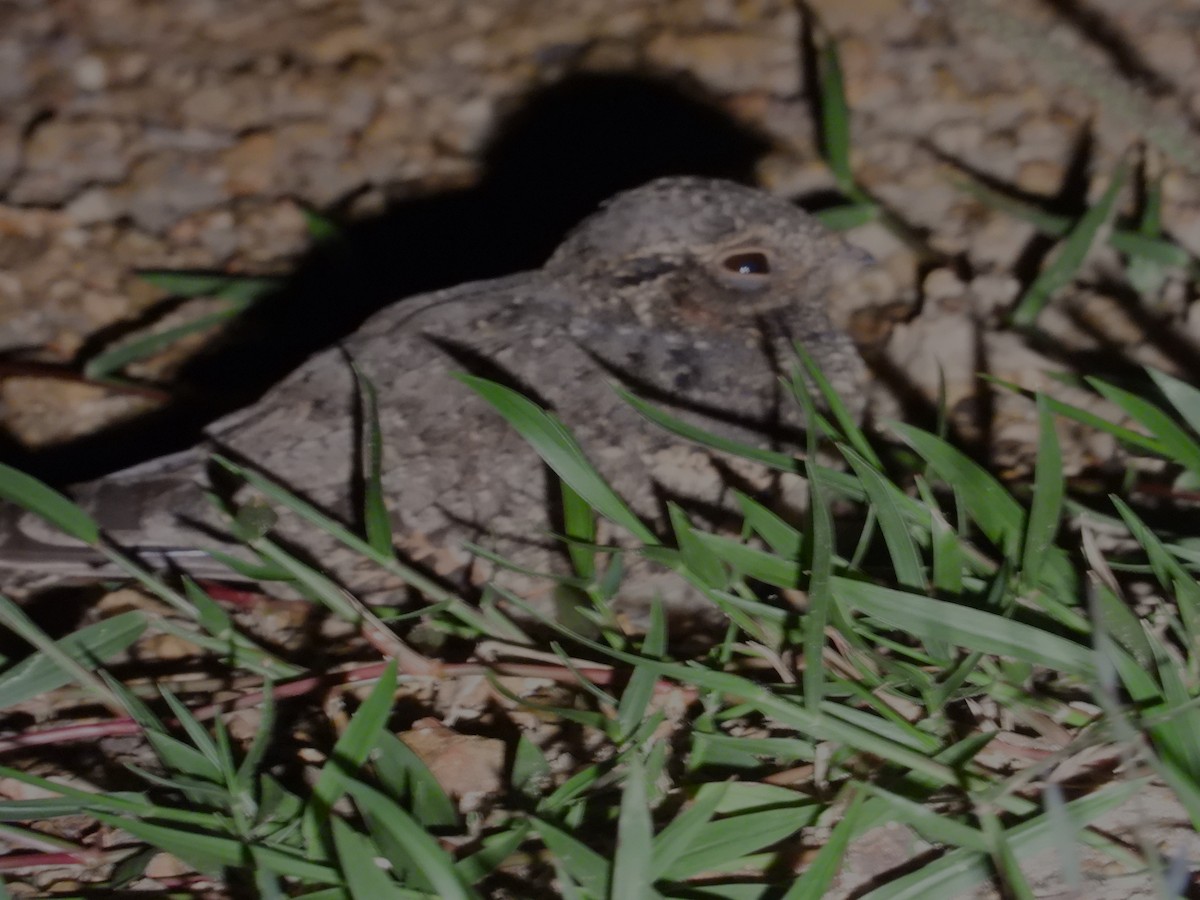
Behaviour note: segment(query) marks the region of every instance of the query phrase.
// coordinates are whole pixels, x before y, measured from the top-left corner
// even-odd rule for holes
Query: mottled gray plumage
[[[526,387],[569,426],[597,467],[640,514],[657,520],[661,498],[653,487],[704,504],[722,504],[726,487],[708,455],[644,421],[611,390],[616,379],[699,422],[762,443],[784,423],[799,424],[792,402],[782,396],[777,375],[791,370],[793,340],[803,343],[842,390],[856,391],[863,365],[848,338],[831,324],[826,307],[833,283],[861,266],[864,259],[789,202],[729,182],[671,177],[619,195],[577,227],[540,270],[409,298],[380,311],[340,346],[316,354],[256,403],[209,426],[205,445],[79,486],[72,492],[118,543],[157,563],[165,558],[199,574],[222,574],[208,557],[175,551],[214,544],[194,523],[220,524],[202,493],[206,454],[215,447],[244,458],[342,519],[355,522],[356,390],[347,357],[358,364],[377,388],[384,443],[384,486],[402,553],[451,578],[463,577],[470,561],[459,545],[472,539],[538,568],[552,564],[547,478],[537,457],[492,409],[449,374],[464,369]],[[0,536],[0,569],[83,575],[95,561],[33,516],[23,515]],[[352,586],[368,590],[386,586],[316,530],[280,520],[282,534]]]

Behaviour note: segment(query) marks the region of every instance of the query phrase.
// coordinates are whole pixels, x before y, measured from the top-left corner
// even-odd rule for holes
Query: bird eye
[[[741,275],[765,275],[770,273],[770,266],[766,254],[758,251],[734,253],[723,260],[723,265],[729,272]]]
[[[753,291],[765,288],[770,281],[771,267],[768,255],[760,250],[743,250],[726,255],[720,259],[718,275],[721,281],[728,286],[738,290]]]

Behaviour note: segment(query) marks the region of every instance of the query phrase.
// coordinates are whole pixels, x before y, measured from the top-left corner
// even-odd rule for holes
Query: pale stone
[[[108,67],[103,59],[94,55],[89,55],[78,60],[73,67],[73,75],[76,83],[82,90],[92,92],[103,90],[108,85]]]
[[[235,145],[222,154],[221,163],[226,173],[226,187],[234,195],[255,195],[267,192],[275,182],[275,173],[278,166],[277,155],[277,138],[273,132],[258,132],[245,136]]]
[[[1065,175],[1063,168],[1059,163],[1041,160],[1022,163],[1018,170],[1015,184],[1022,190],[1029,193],[1050,196],[1056,195],[1062,186]]]
[[[112,190],[96,187],[87,190],[73,198],[64,209],[66,216],[78,225],[91,225],[116,219],[124,213],[124,204],[119,202]]]

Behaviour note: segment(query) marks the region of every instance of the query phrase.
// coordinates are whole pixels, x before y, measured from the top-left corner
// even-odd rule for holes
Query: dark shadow
[[[187,298],[177,297],[169,297],[139,312],[133,317],[119,320],[97,330],[88,335],[76,353],[77,359],[87,359],[108,347],[125,335],[152,327],[183,306],[188,302]]]
[[[106,594],[103,586],[95,583],[84,586],[74,585],[55,585],[35,592],[36,602],[22,603],[23,610],[46,635],[57,640],[76,632],[86,624],[88,611]],[[29,644],[6,628],[0,631],[0,651],[10,664],[20,660],[34,652]]]
[[[1180,371],[1185,380],[1200,383],[1200,346],[1180,328],[1177,320],[1170,320],[1157,314],[1146,306],[1138,292],[1129,285],[1121,282],[1106,280],[1096,286],[1099,292],[1115,300],[1141,333],[1145,335],[1145,340],[1164,354]],[[1140,364],[1135,364],[1141,377],[1146,378]],[[1105,372],[1101,366],[1085,371]],[[1111,360],[1114,347],[1110,347],[1106,358]],[[1123,348],[1121,352],[1125,353],[1127,348]]]
[[[1096,374],[1105,380],[1141,394],[1153,397],[1159,393],[1141,363],[1130,355],[1130,346],[1116,341],[1093,319],[1088,317],[1078,302],[1061,307],[1063,312],[1081,333],[1095,342],[1096,347],[1085,349],[1065,349],[1057,338],[1034,329],[1028,332],[1026,338],[1032,348],[1070,371]],[[1144,336],[1144,342],[1161,352],[1179,371],[1185,381],[1200,381],[1200,346],[1181,331],[1175,321],[1158,315],[1146,307],[1142,298],[1135,289],[1119,281],[1105,278],[1091,284],[1091,288],[1101,295],[1115,300],[1136,330]]]
[[[1056,193],[1049,196],[1025,191],[973,166],[968,162],[944,151],[930,142],[922,141],[922,148],[942,163],[966,175],[968,179],[997,194],[1023,204],[1027,204],[1053,214],[1075,219],[1086,211],[1089,179],[1094,153],[1094,136],[1091,124],[1087,123],[1082,127],[1073,144],[1063,179]],[[1047,256],[1059,242],[1060,238],[1036,232],[1031,238],[1011,267],[1012,274],[1026,287],[1037,277]],[[960,270],[959,276],[971,274]],[[981,204],[987,207],[987,201],[980,200]]]
[[[1073,371],[1101,373],[1108,380],[1114,380],[1139,391],[1153,388],[1141,365],[1129,356],[1129,347],[1118,344],[1086,318],[1077,306],[1067,306],[1064,311],[1077,328],[1096,342],[1094,350],[1066,350],[1056,339],[1035,329],[1028,329],[1024,336],[1033,349]],[[1075,220],[1087,210],[1088,185],[1094,156],[1094,135],[1089,125],[1077,135],[1067,170],[1059,190],[1051,197],[1035,195],[1011,186],[928,144],[925,148],[943,162],[961,171],[990,190],[1005,196]],[[1187,377],[1193,380],[1200,379],[1200,347],[1179,330],[1176,324],[1163,318],[1147,307],[1136,290],[1123,281],[1101,275],[1091,286],[1099,293],[1116,300],[1135,327]],[[1038,234],[1029,241],[1012,270],[1026,288],[1038,276],[1048,255],[1061,242],[1060,238]],[[1133,184],[1140,192],[1139,205],[1144,204],[1145,181],[1135,178]],[[990,416],[981,414],[980,421],[985,423]]]
[[[773,446],[803,447],[805,438],[802,430],[779,421],[778,411],[781,398],[775,397],[775,411],[766,419],[738,414],[736,410],[697,401],[649,382],[618,365],[586,349],[580,347],[599,367],[637,397],[652,404],[665,407],[664,411],[677,417],[679,411],[696,415],[708,420],[704,427],[711,430],[713,424],[726,425],[745,433],[739,436],[742,441],[751,435],[771,440]]]
[[[814,126],[814,137],[817,143],[817,152],[828,162],[828,149],[825,142],[825,133],[822,125],[824,118],[824,100],[820,89],[821,81],[817,32],[818,22],[816,15],[803,0],[797,0],[793,4],[799,18],[800,26],[797,37],[797,49],[799,57],[804,88],[805,99],[809,114]]]
[[[471,585],[465,572],[461,578],[445,577],[431,567],[394,548],[395,554],[403,565],[445,590],[472,600],[478,599],[478,590]],[[361,536],[366,527],[362,517],[364,490],[361,470],[352,476],[351,493],[352,506],[348,510],[317,507],[318,511]],[[239,478],[211,460],[205,470],[214,494],[223,504],[227,513],[234,516],[239,507],[234,497],[243,484]],[[273,527],[270,533],[271,540],[302,563],[336,580],[337,574],[328,570],[323,561]],[[273,482],[290,493],[307,500],[303,488],[284,479],[275,473],[265,472],[252,461],[228,447],[218,446],[220,453],[246,468],[267,476]],[[241,544],[231,530],[189,517],[180,517],[189,528],[206,535],[210,540],[235,548]],[[253,579],[240,578],[236,572],[222,570],[207,576],[207,580],[231,584],[244,583]],[[477,529],[479,533],[473,539],[484,533],[484,529],[476,523],[461,523]],[[356,444],[362,445],[363,439],[360,431],[356,436]]]
[[[906,371],[899,367],[883,353],[876,353],[864,358],[874,380],[887,386],[888,393],[894,398],[900,409],[900,420],[928,431],[936,432],[939,417],[937,407],[912,380]]]
[[[1095,150],[1094,134],[1090,122],[1084,124],[1074,140],[1063,178],[1056,193],[1039,201],[1042,207],[1075,220],[1086,212],[1088,205],[1088,186]],[[1021,282],[1023,289],[1028,287],[1041,272],[1047,255],[1058,245],[1060,239],[1040,232],[1033,236],[1013,266],[1013,273]]]
[[[1058,15],[1069,22],[1080,37],[1106,54],[1121,75],[1157,97],[1171,92],[1172,88],[1169,80],[1151,66],[1134,45],[1130,43],[1123,28],[1111,20],[1102,12],[1079,0],[1045,0],[1046,4]]]
[[[990,468],[994,462],[991,457],[994,447],[996,408],[996,388],[983,374],[991,372],[991,361],[988,354],[985,329],[977,317],[973,317],[973,350],[975,358],[974,370],[975,374],[972,395],[970,399],[971,422],[974,441],[967,447],[977,460]]]
[[[262,299],[210,348],[184,365],[172,387],[173,402],[159,411],[67,445],[15,456],[28,471],[55,484],[84,480],[193,444],[208,421],[250,403],[310,354],[353,331],[370,314],[400,298],[539,266],[571,227],[611,194],[664,175],[691,174],[751,182],[755,162],[768,148],[767,139],[735,123],[697,89],[649,76],[584,74],[570,77],[525,99],[502,123],[485,154],[481,181],[471,189],[399,199],[378,217],[346,226],[342,237],[315,248],[276,294]]]
[[[919,141],[921,149],[935,157],[939,162],[962,173],[989,190],[1019,202],[1035,206],[1054,214],[1076,217],[1086,209],[1087,176],[1094,149],[1094,139],[1089,123],[1078,134],[1072,148],[1063,182],[1056,193],[1051,196],[1024,190],[972,165],[969,161],[949,153],[928,140]]]
[[[553,405],[535,386],[520,378],[511,371],[484,355],[478,350],[467,345],[444,338],[431,336],[428,340],[449,357],[460,370],[470,375],[497,383],[518,393],[547,410],[553,410]]]

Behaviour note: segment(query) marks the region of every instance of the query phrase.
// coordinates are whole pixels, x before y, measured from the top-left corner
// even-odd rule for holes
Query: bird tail
[[[197,531],[189,521],[195,516],[207,519],[203,482],[204,453],[194,448],[73,487],[67,491],[74,503],[100,527],[106,541],[137,557],[155,569],[188,559],[205,560],[215,570],[221,568],[197,547]],[[108,552],[72,537],[41,516],[14,503],[0,503],[0,589],[13,591],[70,580],[105,578],[123,574]],[[197,567],[184,565],[190,572]]]

